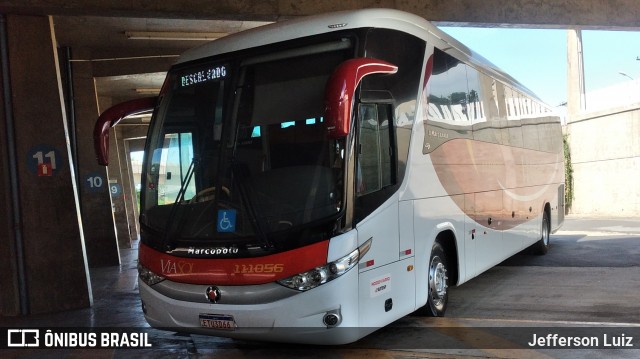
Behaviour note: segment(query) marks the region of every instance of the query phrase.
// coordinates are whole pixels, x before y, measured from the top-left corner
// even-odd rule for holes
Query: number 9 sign
[[[121,195],[122,194],[122,190],[120,185],[116,183],[112,183],[109,185],[111,196],[113,197],[117,197]]]

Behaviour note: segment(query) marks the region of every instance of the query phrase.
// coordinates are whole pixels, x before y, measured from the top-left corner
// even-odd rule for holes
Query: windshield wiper
[[[256,237],[260,239],[263,244],[262,249],[268,250],[274,247],[273,242],[268,237],[263,227],[263,222],[259,219],[258,212],[247,191],[245,184],[245,180],[247,177],[246,173],[247,171],[245,167],[237,163],[234,158],[231,161],[231,170],[233,178],[238,187],[241,199],[249,215],[251,223],[252,223],[256,233]]]
[[[169,214],[167,218],[167,222],[165,228],[165,235],[162,242],[162,248],[167,249],[169,247],[170,239],[180,226],[179,225],[182,220],[178,220],[174,226],[174,220],[181,206],[176,205],[184,200],[184,196],[190,182],[193,177],[195,171],[195,167],[199,165],[199,159],[193,157],[186,174],[184,179],[181,184],[179,191],[171,207]]]

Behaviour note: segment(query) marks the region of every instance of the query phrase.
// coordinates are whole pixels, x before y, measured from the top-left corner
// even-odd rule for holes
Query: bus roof
[[[385,9],[362,9],[364,10],[345,11],[300,17],[278,22],[229,35],[187,51],[179,58],[178,63],[187,62],[216,54],[220,54],[289,40],[319,34],[348,29],[367,27],[377,27],[390,28],[407,31],[409,29],[423,26],[427,26],[435,29],[435,27],[419,16],[397,10]],[[420,33],[425,34],[424,28]],[[411,33],[416,33],[416,29]]]
[[[428,21],[417,15],[394,9],[360,9],[362,10],[343,11],[296,18],[275,23],[232,34],[205,44],[187,51],[179,57],[177,64],[185,63],[207,57],[308,36],[347,29],[370,27],[394,29],[408,33],[423,39],[429,43],[453,56],[470,64],[480,71],[514,87],[532,97],[539,99],[534,93],[486,59],[444,32]]]

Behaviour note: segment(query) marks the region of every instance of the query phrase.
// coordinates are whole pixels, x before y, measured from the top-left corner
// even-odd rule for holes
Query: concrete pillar
[[[126,158],[128,166],[128,185],[125,189],[128,218],[133,241],[139,237],[139,223],[138,219],[139,215],[137,191],[135,187],[134,170],[132,163],[130,154],[134,151],[143,151],[144,147],[145,139],[138,136],[132,138],[130,134],[133,132],[139,134],[136,130],[140,129],[143,133],[143,136],[146,136],[146,132],[148,126],[127,126],[124,131],[125,135],[125,150],[127,155]]]
[[[112,190],[111,193],[114,210],[115,221],[119,236],[124,236],[127,238],[119,240],[121,248],[130,248],[135,247],[134,243],[138,238],[139,230],[137,216],[138,216],[137,201],[131,168],[131,164],[130,153],[131,149],[127,144],[134,139],[139,139],[134,147],[137,150],[144,149],[144,139],[140,139],[146,137],[148,126],[138,125],[121,125],[114,126],[110,140],[113,138],[111,145],[109,168],[111,187],[117,186],[117,190]]]
[[[567,32],[567,62],[568,66],[567,81],[567,114],[569,121],[586,108],[585,93],[584,71],[583,62],[582,38],[580,29],[569,29]]]
[[[131,176],[130,171],[130,163],[128,150],[126,144],[126,126],[121,126],[117,128],[117,142],[116,140],[120,172],[119,177],[120,191],[118,200],[122,202],[126,220],[129,243],[128,249],[132,247],[132,242],[137,239],[133,206],[133,201],[129,194],[130,194],[132,185],[130,180]],[[116,194],[112,193],[112,197]]]
[[[113,213],[118,240],[120,248],[132,248],[132,239],[127,214],[124,191],[123,180],[123,173],[122,164],[126,161],[121,161],[121,157],[125,156],[122,131],[122,126],[116,126],[110,129],[110,144],[108,172],[109,176],[109,185],[111,189],[111,200]]]
[[[72,74],[73,80],[76,136],[78,172],[81,210],[87,250],[88,263],[90,267],[99,267],[119,265],[120,261],[116,234],[115,230],[106,168],[97,164],[93,144],[93,132],[95,121],[99,115],[93,78],[91,62],[84,61],[82,62],[72,62]],[[72,58],[90,58],[88,51],[81,49],[73,49]]]
[[[129,145],[130,141],[126,139],[123,141],[125,154],[124,159],[127,165],[126,179],[123,178],[123,189],[128,221],[132,242],[138,239],[139,234],[139,230],[136,219],[137,215],[137,198],[135,194],[135,184],[133,180],[133,170],[131,162],[131,149]]]
[[[0,273],[4,273],[0,278],[0,299],[0,315],[17,315],[21,313],[19,291],[20,287],[16,251],[16,237],[21,237],[20,218],[15,216],[14,204],[19,205],[18,193],[12,190],[12,176],[17,174],[10,169],[17,167],[10,159],[16,160],[15,148],[14,143],[10,144],[8,134],[13,132],[13,122],[9,123],[5,101],[11,99],[3,97],[3,101],[0,101],[0,225],[0,259]],[[4,92],[5,83],[9,80],[3,70],[0,74],[0,91]],[[5,26],[4,17],[0,26]],[[17,184],[18,179],[14,177],[13,182]]]
[[[13,133],[2,135],[3,158],[0,170],[2,174],[0,199],[13,198],[9,209],[5,203],[0,206],[2,213],[10,212],[17,220],[7,224],[4,214],[0,220],[0,252],[3,270],[8,269],[2,276],[2,300],[9,299],[2,305],[3,315],[34,314],[89,307],[92,301],[87,263],[75,181],[75,170],[70,159],[66,115],[63,104],[57,52],[52,25],[48,17],[8,15],[6,19],[7,41],[7,62],[8,76],[3,76],[3,92],[4,104],[8,104],[0,115],[0,121],[12,128]],[[16,312],[15,298],[20,300],[20,311]],[[16,177],[7,183],[6,172]],[[15,143],[8,141],[9,136],[15,139]],[[10,168],[13,159],[16,168]]]

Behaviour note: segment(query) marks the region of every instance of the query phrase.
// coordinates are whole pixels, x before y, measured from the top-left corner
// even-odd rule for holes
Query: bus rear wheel
[[[428,269],[428,299],[426,305],[418,310],[416,314],[436,317],[440,317],[444,316],[447,307],[448,299],[448,276],[447,278],[448,266],[446,256],[443,247],[439,242],[435,242],[432,248]]]
[[[541,233],[541,237],[533,246],[533,252],[538,255],[543,255],[547,253],[550,245],[550,231],[551,233],[550,224],[550,218],[549,213],[546,209],[543,213]]]

